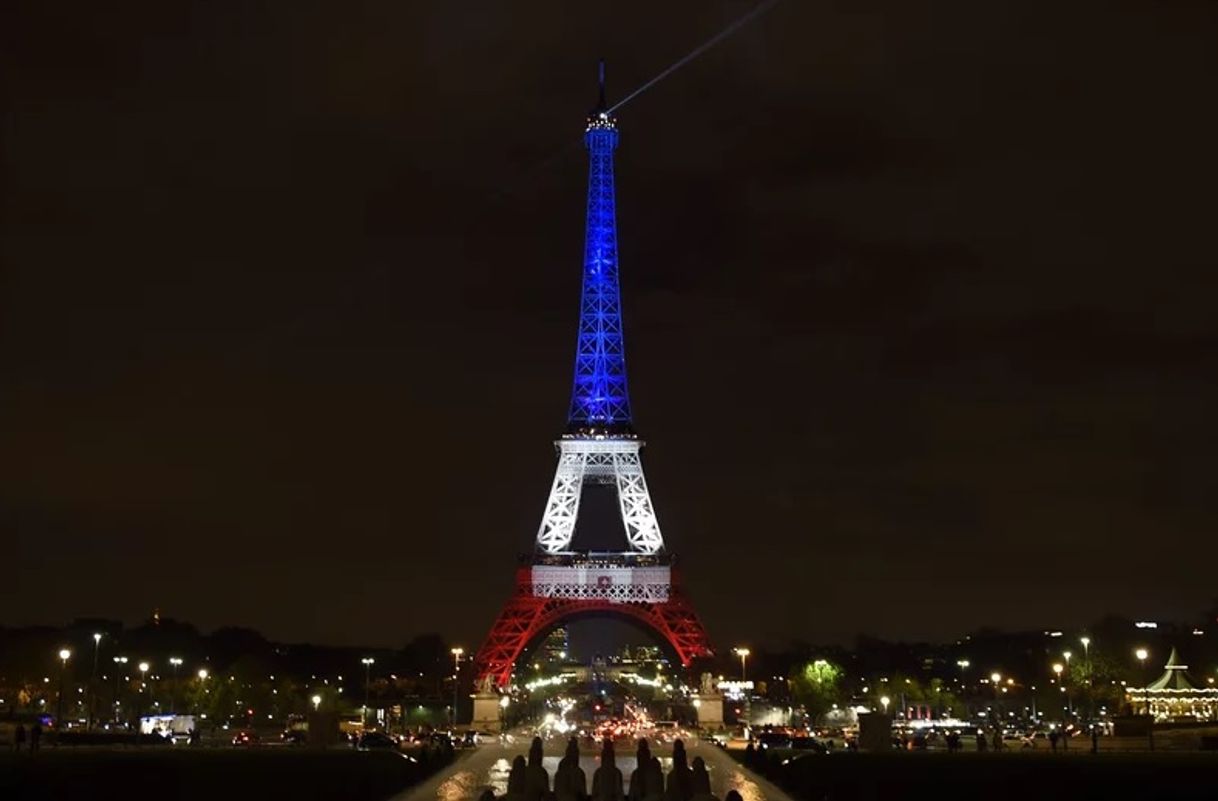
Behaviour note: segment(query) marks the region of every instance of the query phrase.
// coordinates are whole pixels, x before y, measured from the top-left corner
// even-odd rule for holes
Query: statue
[[[489,675],[483,675],[476,680],[475,687],[477,693],[485,695],[494,694],[496,689],[494,685],[494,679]]]
[[[714,685],[714,680],[712,674],[708,672],[703,672],[701,675],[701,689],[700,691],[702,695],[712,695],[716,694],[716,689]]]

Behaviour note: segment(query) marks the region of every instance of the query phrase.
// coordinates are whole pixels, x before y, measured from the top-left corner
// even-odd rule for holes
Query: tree
[[[843,674],[841,667],[825,659],[816,659],[795,668],[790,675],[789,686],[793,699],[804,707],[808,716],[814,720],[818,720],[831,709],[834,704],[839,702],[841,695],[840,685]]]

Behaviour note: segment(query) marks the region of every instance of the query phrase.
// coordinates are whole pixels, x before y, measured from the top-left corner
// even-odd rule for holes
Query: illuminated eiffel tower
[[[673,555],[666,552],[639,455],[644,443],[633,430],[626,374],[618,263],[613,156],[619,137],[616,119],[606,109],[602,61],[599,105],[586,119],[584,141],[589,154],[589,175],[582,289],[573,386],[566,430],[556,442],[558,464],[537,535],[535,553],[518,569],[515,590],[474,659],[481,686],[509,687],[514,664],[552,629],[577,616],[604,615],[626,618],[657,633],[684,667],[712,653],[706,632],[680,589]],[[571,550],[585,484],[608,484],[615,488],[628,550],[617,552],[580,552]]]

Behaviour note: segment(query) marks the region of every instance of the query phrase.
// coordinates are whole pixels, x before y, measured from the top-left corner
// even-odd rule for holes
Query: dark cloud
[[[553,466],[549,440],[563,425],[574,335],[586,167],[577,141],[597,55],[609,58],[612,95],[620,97],[749,8],[749,3],[364,3],[24,3],[0,11],[6,88],[0,340],[0,512],[11,576],[0,592],[13,623],[95,614],[139,618],[155,605],[206,627],[240,621],[279,637],[390,643],[438,625],[473,644],[507,594],[514,554],[530,547]],[[857,632],[936,637],[985,623],[1069,625],[1108,610],[1187,616],[1211,599],[1216,451],[1213,196],[1218,174],[1213,8],[1191,3],[787,3],[620,110],[619,206],[632,390],[662,527],[687,564],[691,591],[717,639],[842,638]]]

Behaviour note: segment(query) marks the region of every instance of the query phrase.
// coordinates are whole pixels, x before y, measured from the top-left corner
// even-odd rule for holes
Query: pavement
[[[531,738],[518,736],[512,744],[488,743],[463,753],[455,762],[426,781],[394,797],[391,801],[475,801],[488,786],[499,796],[505,795],[510,764],[516,755],[526,755]],[[693,738],[685,742],[689,761],[700,755],[705,762],[711,779],[712,793],[722,800],[728,791],[735,789],[741,794],[743,801],[791,801],[789,796],[771,783],[741,766],[716,745]],[[614,761],[622,773],[627,792],[631,772],[636,768],[633,742],[620,741]],[[543,764],[552,780],[566,745],[566,740],[555,738],[546,743]],[[581,766],[587,776],[590,790],[593,773],[599,765],[598,750],[591,744],[581,750]],[[671,747],[653,743],[651,752],[661,760],[666,775],[671,766]]]

